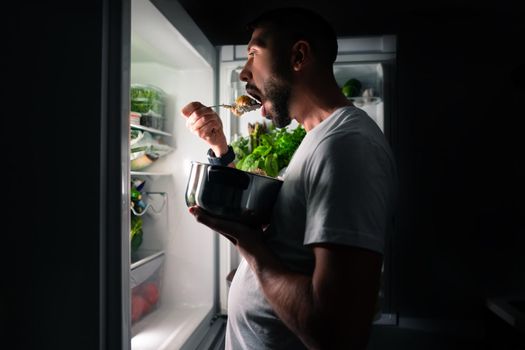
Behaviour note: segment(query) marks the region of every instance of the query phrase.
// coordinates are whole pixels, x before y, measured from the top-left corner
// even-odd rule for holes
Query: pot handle
[[[233,168],[227,167],[210,165],[208,168],[208,182],[213,183],[220,184],[241,189],[244,190],[248,188],[250,181],[248,174]]]

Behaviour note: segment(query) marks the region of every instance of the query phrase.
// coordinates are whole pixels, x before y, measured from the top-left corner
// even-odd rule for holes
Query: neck
[[[330,77],[329,79],[318,79],[300,84],[296,88],[293,93],[290,105],[291,116],[304,127],[307,132],[313,129],[332,114],[336,110],[345,106],[351,106],[352,104],[342,93],[334,78]]]

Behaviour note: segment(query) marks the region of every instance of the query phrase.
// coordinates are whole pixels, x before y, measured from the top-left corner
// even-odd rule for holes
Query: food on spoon
[[[254,99],[250,97],[245,95],[242,95],[236,98],[234,105],[224,105],[224,107],[228,108],[234,114],[238,117],[247,112],[255,110],[261,107],[260,103]]]

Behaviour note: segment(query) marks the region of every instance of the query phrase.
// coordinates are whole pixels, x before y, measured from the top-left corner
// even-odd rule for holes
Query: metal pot
[[[269,223],[272,214],[272,210],[283,181],[275,178],[251,173],[233,168],[202,163],[193,161],[186,189],[186,203],[188,207],[197,205],[212,215],[223,218],[242,222],[251,225],[261,225]]]

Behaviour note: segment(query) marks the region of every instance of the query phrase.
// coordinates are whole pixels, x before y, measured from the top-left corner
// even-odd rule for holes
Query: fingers
[[[196,218],[197,222],[201,223],[209,227],[215,231],[219,233],[231,241],[235,245],[237,245],[238,241],[235,233],[240,231],[238,224],[230,221],[224,220],[219,219],[209,215],[201,208],[197,206],[194,206],[189,208],[190,213]]]
[[[200,115],[192,114],[192,116],[187,119],[186,125],[189,130],[193,133],[198,135],[202,137],[203,134],[210,133],[212,128],[218,130],[222,127],[220,120],[213,114],[206,114]]]
[[[190,213],[193,214],[197,221],[198,222],[203,224],[209,227],[218,232],[233,243],[235,245],[237,245],[237,240],[231,235],[223,232],[219,227],[220,227],[212,217],[205,213],[202,209],[197,206],[194,206],[189,208]]]
[[[215,218],[206,213],[203,209],[197,206],[193,206],[189,208],[190,213],[195,217],[198,222],[203,224],[217,231],[223,233],[221,232],[225,230],[224,229],[223,225],[221,225],[221,220]]]
[[[181,113],[183,116],[187,118],[186,125],[194,125],[199,119],[203,118],[212,119],[216,119],[220,121],[220,119],[216,112],[209,107],[205,106],[199,102],[191,102],[182,108]]]
[[[222,123],[218,115],[210,108],[203,105],[198,102],[191,102],[182,109],[182,113],[186,118],[186,126],[192,133],[209,142],[213,143],[220,132],[222,132]]]
[[[185,106],[182,108],[181,112],[183,116],[188,117],[194,112],[199,109],[205,106],[203,105],[199,102],[194,101],[189,103]]]

